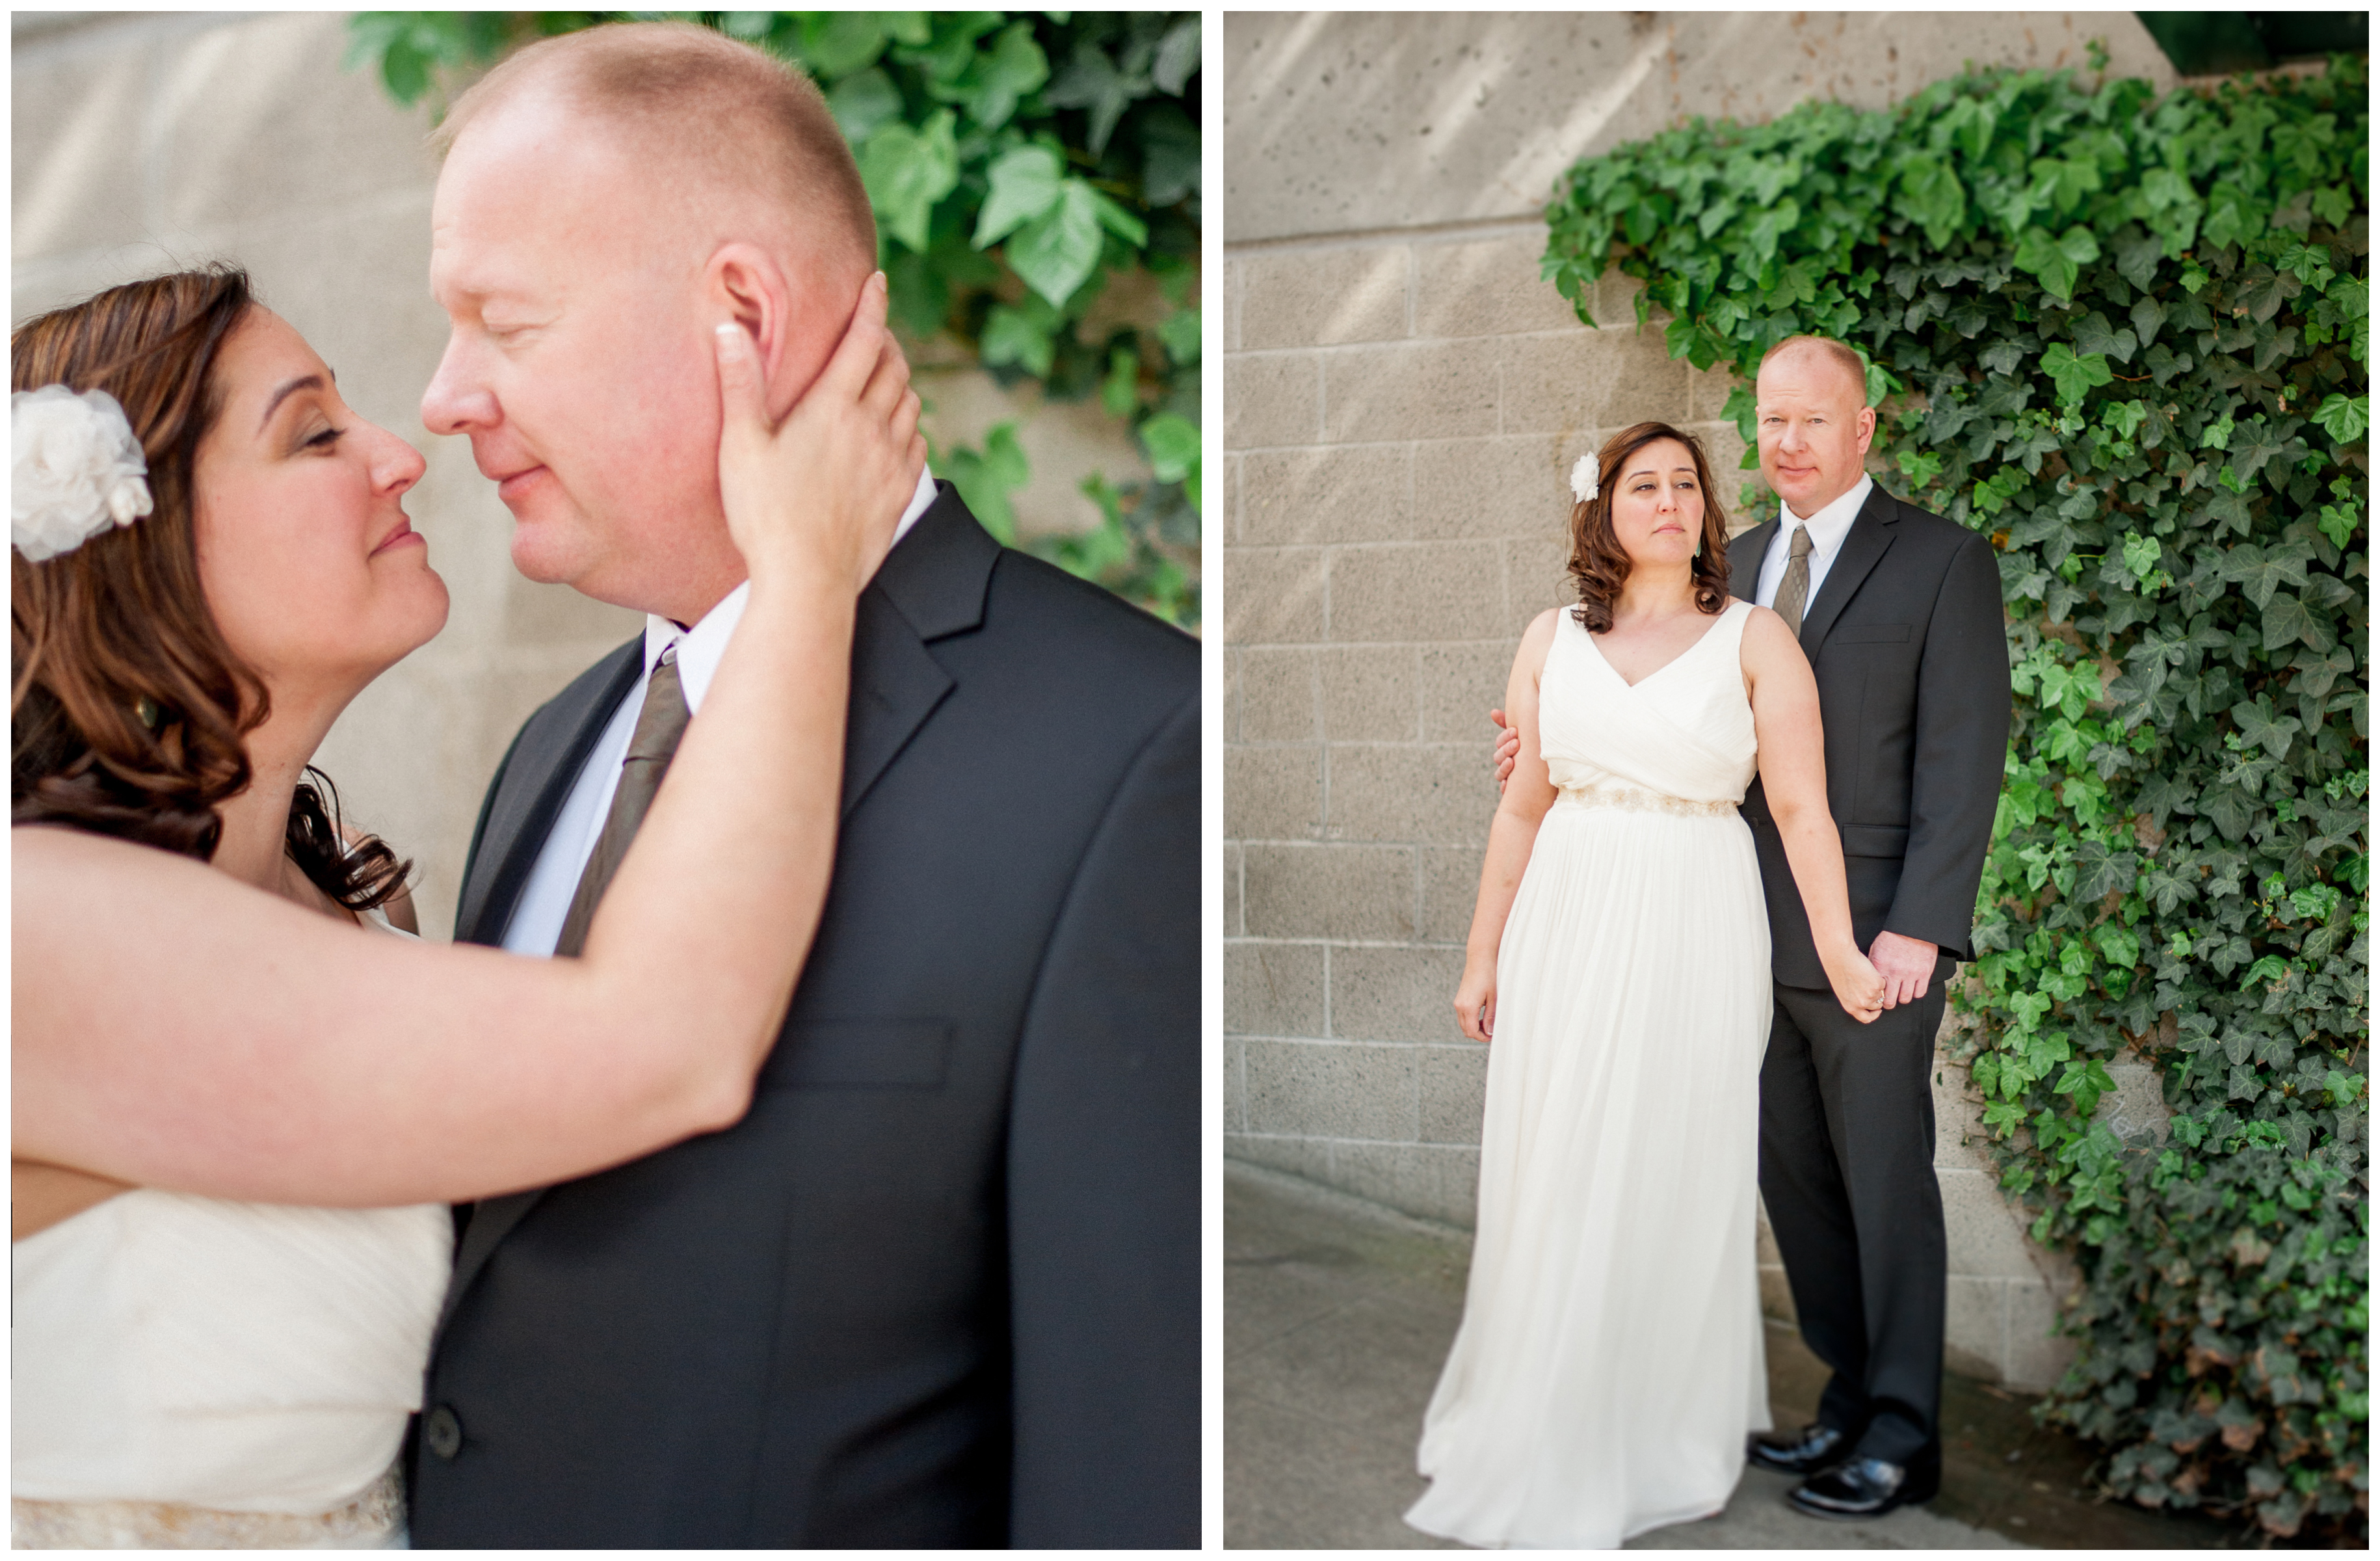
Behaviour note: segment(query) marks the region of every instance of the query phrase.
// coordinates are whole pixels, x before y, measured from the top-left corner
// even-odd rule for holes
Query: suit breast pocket
[[[787,1027],[758,1078],[759,1088],[770,1090],[932,1090],[941,1088],[948,1070],[955,1027],[946,1019],[886,1019],[814,1020]]]
[[[1912,626],[1905,624],[1867,623],[1862,624],[1840,625],[1828,635],[1828,642],[1841,644],[1885,644],[1906,643],[1911,637]]]

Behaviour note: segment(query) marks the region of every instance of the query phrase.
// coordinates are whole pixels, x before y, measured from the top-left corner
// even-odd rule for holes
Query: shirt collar
[[[675,644],[682,689],[689,713],[698,712],[749,597],[748,581],[738,585],[694,625],[687,628],[664,616],[648,614],[644,648],[645,669],[648,677],[668,648]],[[895,545],[933,504],[937,492],[930,469],[923,469],[917,488],[894,531]]]
[[[1808,527],[1814,551],[1830,555],[1847,534],[1875,486],[1872,478],[1864,472],[1858,483],[1808,518],[1797,517],[1788,505],[1779,503],[1783,519],[1781,532],[1789,541],[1796,525]]]

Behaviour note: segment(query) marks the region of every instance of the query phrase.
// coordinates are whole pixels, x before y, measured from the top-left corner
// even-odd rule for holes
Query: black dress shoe
[[[1789,1505],[1805,1516],[1836,1520],[1853,1520],[1878,1518],[1900,1506],[1930,1501],[1939,1491],[1939,1457],[1935,1454],[1905,1466],[1869,1457],[1852,1457],[1811,1477],[1787,1495]]]
[[[1822,1423],[1812,1423],[1797,1433],[1783,1434],[1772,1433],[1756,1434],[1748,1441],[1747,1457],[1754,1465],[1774,1471],[1797,1476],[1812,1474],[1839,1461],[1848,1453],[1848,1439],[1845,1433]]]

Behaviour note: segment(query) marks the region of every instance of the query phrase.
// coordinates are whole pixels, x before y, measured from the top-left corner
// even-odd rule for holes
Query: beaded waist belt
[[[404,1526],[404,1494],[399,1470],[394,1466],[364,1493],[333,1511],[316,1514],[225,1511],[180,1504],[126,1501],[53,1501],[18,1498],[12,1500],[12,1547],[21,1549],[194,1549],[372,1548],[387,1545]]]
[[[1559,787],[1558,800],[1580,807],[1698,817],[1725,817],[1736,814],[1739,804],[1731,801],[1696,801],[1636,788],[1599,785]]]

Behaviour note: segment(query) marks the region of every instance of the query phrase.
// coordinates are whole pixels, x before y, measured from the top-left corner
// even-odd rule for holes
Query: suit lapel
[[[454,1270],[433,1336],[433,1343],[498,1242],[516,1226],[542,1193],[543,1189],[533,1189],[477,1202],[457,1240]]]
[[[942,482],[936,500],[891,554],[857,605],[841,816],[846,818],[955,683],[925,647],[930,641],[979,628],[999,543],[980,528],[949,482]],[[476,903],[466,896],[475,920],[457,923],[499,940],[523,882],[589,750],[642,667],[641,640],[614,652],[621,665],[599,664],[554,702],[556,733],[572,732],[569,743],[545,742],[515,757],[522,774],[507,774],[488,829],[491,841],[504,842],[503,829],[516,829],[515,839],[502,847]],[[456,1244],[455,1267],[437,1323],[440,1334],[496,1247],[520,1222],[546,1190],[540,1188],[480,1201]],[[518,791],[520,825],[510,824],[506,799]],[[565,701],[579,710],[574,726]],[[591,691],[573,701],[583,684]]]
[[[846,730],[842,815],[846,818],[954,685],[926,647],[929,641],[978,628],[998,543],[982,530],[950,483],[938,482],[938,497],[891,555],[860,601],[856,626],[850,709]]]
[[[1754,528],[1732,541],[1729,545],[1730,593],[1735,598],[1749,602],[1755,601],[1758,583],[1767,549],[1778,531],[1779,522],[1771,521]]]
[[[601,733],[643,671],[641,635],[589,670],[530,719],[491,799],[481,854],[469,864],[456,918],[457,940],[499,945],[529,872],[540,855],[556,816]],[[439,1332],[495,1245],[537,1201],[539,1189],[479,1201],[458,1236],[455,1271],[440,1311]]]
[[[456,941],[498,945],[552,823],[592,749],[643,668],[641,635],[585,673],[529,721],[492,798],[480,848],[468,867],[455,918]]]
[[[1894,536],[1891,528],[1898,518],[1898,502],[1878,485],[1873,487],[1846,537],[1801,626],[1800,644],[1814,665],[1825,638],[1857,590],[1890,546]]]

